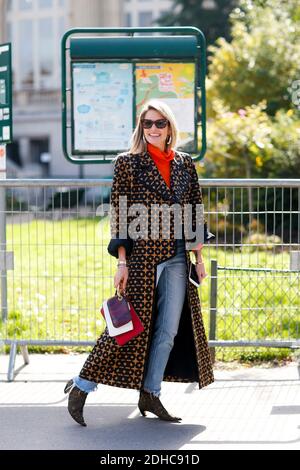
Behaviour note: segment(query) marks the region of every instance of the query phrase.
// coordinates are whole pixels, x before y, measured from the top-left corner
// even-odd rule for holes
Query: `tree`
[[[220,37],[209,49],[212,54],[209,69],[209,74],[212,84],[210,98],[216,97],[221,98],[232,111],[266,100],[268,114],[275,115],[276,111],[282,108],[288,110],[291,106],[291,97],[289,90],[294,82],[300,78],[300,5],[298,0],[240,0],[239,5],[230,15],[232,39],[231,43]]]
[[[232,43],[219,39],[216,45],[210,47],[212,54],[207,83],[208,123],[208,149],[205,167],[205,176],[224,177],[232,176],[239,177],[299,177],[300,161],[300,106],[299,102],[300,64],[300,5],[298,0],[240,0],[239,5],[230,16],[232,25]]]
[[[214,176],[227,178],[229,174],[234,178],[246,178],[261,177],[264,171],[264,167],[268,161],[272,158],[272,141],[271,137],[272,129],[272,123],[270,118],[265,112],[265,102],[240,109],[236,112],[231,112],[227,106],[225,108],[221,100],[215,102],[215,107],[216,115],[214,120],[210,121],[208,128],[208,149],[207,158],[210,163],[209,167],[210,171]]]
[[[194,26],[202,30],[207,40],[207,44],[211,44],[220,36],[230,40],[229,22],[228,19],[232,9],[236,4],[238,0],[211,0],[215,6],[208,8],[207,4],[207,0],[173,0],[173,8],[162,16],[157,22],[162,26]]]

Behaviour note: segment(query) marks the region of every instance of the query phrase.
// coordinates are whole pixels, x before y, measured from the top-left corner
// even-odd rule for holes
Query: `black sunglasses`
[[[155,128],[161,129],[165,128],[168,124],[170,122],[166,119],[159,119],[154,121],[149,119],[142,119],[141,121],[143,129],[148,129],[152,128],[153,124],[157,127]]]

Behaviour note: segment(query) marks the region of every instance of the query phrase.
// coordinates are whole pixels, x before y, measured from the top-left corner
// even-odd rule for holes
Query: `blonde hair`
[[[179,132],[177,123],[174,115],[172,111],[168,105],[162,101],[153,99],[149,101],[144,105],[138,118],[138,122],[131,138],[129,153],[135,154],[145,152],[147,151],[147,141],[143,138],[144,134],[142,126],[142,122],[148,110],[155,110],[159,112],[163,117],[169,121],[170,133],[171,140],[166,146],[166,150],[168,151],[172,148],[176,148]]]

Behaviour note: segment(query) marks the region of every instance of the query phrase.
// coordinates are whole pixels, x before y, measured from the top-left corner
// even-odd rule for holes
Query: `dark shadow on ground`
[[[65,407],[29,406],[10,406],[6,408],[0,407],[0,450],[34,450],[38,449],[45,450],[63,449],[70,450],[134,450],[138,449],[145,450],[176,450],[189,443],[197,436],[206,430],[205,426],[180,423],[176,424],[161,421],[157,418],[144,418],[140,416],[129,419],[128,417],[136,410],[136,406],[112,405],[106,404],[85,406],[85,419],[88,425],[85,429],[73,421]]]

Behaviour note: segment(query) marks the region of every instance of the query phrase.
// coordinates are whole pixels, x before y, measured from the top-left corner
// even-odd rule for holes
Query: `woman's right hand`
[[[121,293],[122,294],[123,294],[126,288],[126,286],[128,278],[128,267],[126,266],[119,266],[117,271],[114,277],[114,286],[116,289],[119,285],[119,289]]]

